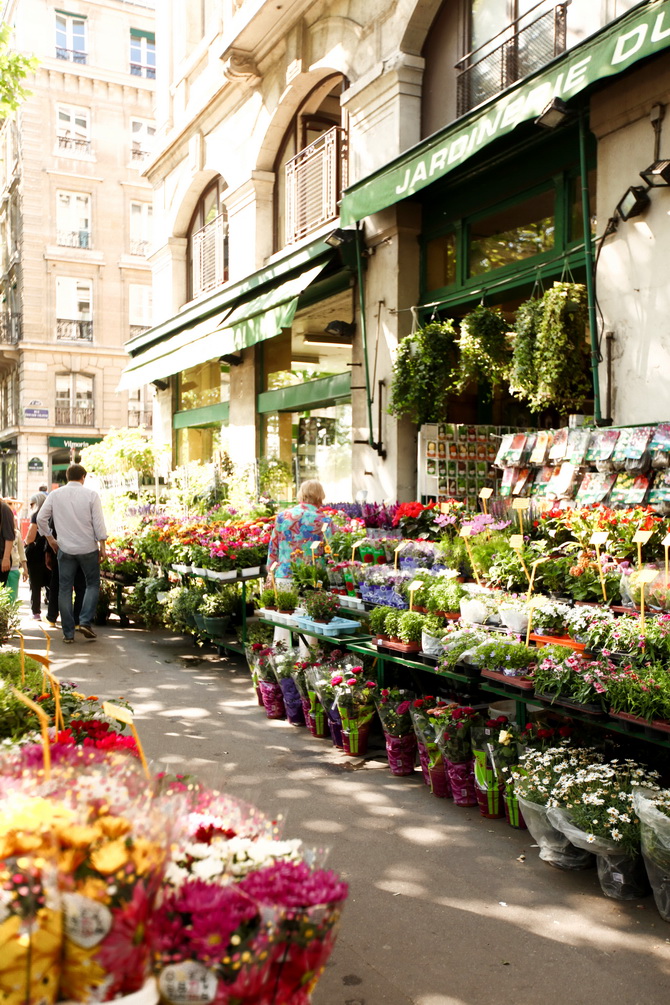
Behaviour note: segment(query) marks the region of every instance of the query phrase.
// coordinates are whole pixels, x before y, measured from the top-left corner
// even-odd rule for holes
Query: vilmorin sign
[[[524,83],[508,90],[504,96],[431,137],[379,171],[351,187],[344,195],[341,205],[341,223],[346,226],[412,195],[456,168],[492,141],[508,133],[521,123],[537,117],[555,96],[567,100],[598,80],[622,72],[635,62],[670,46],[670,0],[653,0],[646,5],[552,63],[550,69],[527,79]]]

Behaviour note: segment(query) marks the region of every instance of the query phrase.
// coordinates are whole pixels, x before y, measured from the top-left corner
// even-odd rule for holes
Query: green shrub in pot
[[[206,594],[201,605],[201,611],[204,616],[210,618],[226,617],[235,613],[239,604],[239,591],[234,587],[224,587],[222,589]]]
[[[292,613],[298,605],[298,595],[297,591],[291,590],[278,590],[276,596],[276,604],[278,611],[283,612]]]
[[[443,611],[451,613],[457,613],[460,609],[460,601],[465,592],[461,584],[453,579],[444,579],[434,583],[428,588],[426,606],[430,614],[439,611]]]
[[[260,597],[260,606],[264,609],[274,609],[276,606],[276,595],[274,589],[267,588],[262,591]]]
[[[434,615],[427,615],[424,617],[423,628],[423,633],[433,638],[440,639],[444,634],[445,629],[443,619]]]
[[[385,624],[385,619],[389,613],[395,613],[395,609],[387,606],[377,606],[370,611],[369,616],[369,628],[371,636],[386,635]]]
[[[385,618],[384,623],[384,635],[390,638],[398,638],[398,625],[399,619],[403,611],[395,609],[390,609]]]
[[[405,611],[400,616],[398,620],[398,636],[402,642],[407,644],[414,643],[420,643],[424,622],[424,616],[418,612],[412,611]]]

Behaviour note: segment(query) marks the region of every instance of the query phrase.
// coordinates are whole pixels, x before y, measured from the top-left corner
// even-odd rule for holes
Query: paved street
[[[76,680],[84,692],[112,699],[124,694],[132,704],[147,757],[168,759],[177,767],[196,757],[228,791],[252,802],[268,814],[285,814],[285,834],[311,845],[331,847],[329,863],[349,881],[351,889],[335,954],[314,996],[315,1005],[603,1005],[645,1005],[666,1000],[670,986],[670,927],[656,913],[652,898],[623,905],[602,897],[594,871],[573,874],[558,872],[540,862],[529,835],[431,796],[417,771],[413,778],[392,778],[381,759],[345,758],[328,741],[313,739],[305,730],[264,718],[241,659],[220,657],[211,649],[198,649],[191,640],[167,633],[111,626],[99,629],[99,640],[64,647],[58,630],[52,630],[54,665],[61,679]],[[44,635],[27,616],[24,621],[28,650],[44,651]]]

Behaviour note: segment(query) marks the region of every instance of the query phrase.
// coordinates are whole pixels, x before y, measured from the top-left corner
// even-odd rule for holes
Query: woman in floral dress
[[[289,579],[291,574],[290,562],[311,560],[311,550],[309,546],[311,542],[320,541],[331,535],[331,524],[329,519],[320,512],[325,496],[323,486],[317,480],[309,480],[300,485],[297,504],[279,513],[276,518],[268,550],[268,568],[275,562],[279,563],[274,570],[275,580]]]

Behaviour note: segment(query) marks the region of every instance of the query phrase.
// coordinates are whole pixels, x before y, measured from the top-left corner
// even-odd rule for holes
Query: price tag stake
[[[653,533],[653,531],[646,531],[638,530],[633,538],[633,543],[637,543],[638,553],[638,569],[642,570],[642,546],[647,544]]]
[[[460,536],[463,538],[475,579],[478,585],[481,585],[481,578],[473,555],[470,538],[471,538],[471,527],[463,527],[460,532]]]
[[[516,535],[511,535],[509,541],[510,547],[518,553],[518,556],[523,568],[527,579],[530,585],[531,577],[522,554],[524,545],[523,534],[518,534]]]
[[[488,516],[488,501],[491,497],[493,493],[493,489],[490,487],[483,487],[479,493],[479,497],[482,501],[482,505],[484,514]]]
[[[656,570],[649,569],[641,571],[638,575],[637,582],[641,585],[640,608],[640,629],[643,633],[645,625],[645,586],[651,583],[657,578],[658,574]]]
[[[512,507],[517,513],[519,524],[519,530],[522,535],[524,531],[523,512],[528,510],[530,505],[530,500],[527,498],[515,498],[512,503]]]
[[[423,581],[419,580],[414,580],[409,586],[409,610],[413,610],[414,599],[414,595],[417,590],[421,589],[424,585]]]
[[[664,548],[665,554],[665,585],[667,589],[669,582],[669,560],[670,538],[670,534],[667,534],[662,543]]]
[[[394,549],[395,554],[394,555],[394,569],[397,570],[398,568],[399,553],[405,546],[407,542],[403,541]]]
[[[106,701],[101,705],[105,714],[129,726],[133,736],[137,745],[139,755],[147,780],[150,780],[150,773],[146,759],[134,721],[132,713],[129,710]]]

